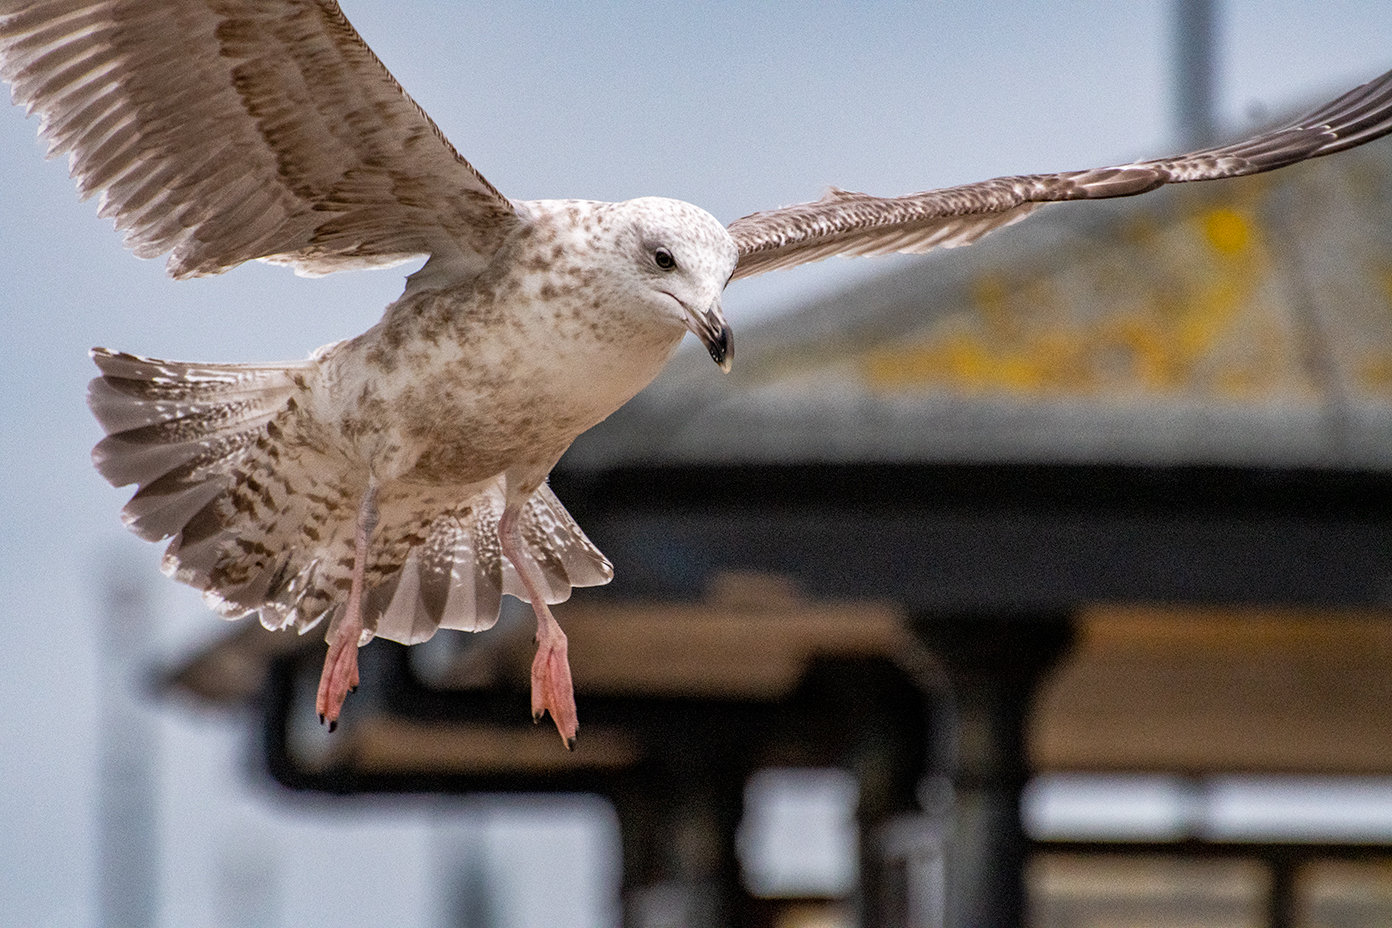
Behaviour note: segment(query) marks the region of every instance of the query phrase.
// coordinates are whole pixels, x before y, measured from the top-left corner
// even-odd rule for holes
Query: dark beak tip
[[[712,359],[723,371],[728,373],[731,367],[733,356],[733,341],[731,329],[726,324],[721,329],[716,337],[707,343],[707,348]]]

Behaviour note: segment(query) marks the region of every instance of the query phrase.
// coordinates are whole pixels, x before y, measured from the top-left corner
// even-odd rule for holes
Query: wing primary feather
[[[1167,184],[1207,180],[1260,173],[1369,142],[1392,131],[1392,71],[1295,119],[1240,141],[1173,157],[1089,170],[995,178],[972,184],[894,197],[880,197],[833,188],[820,200],[756,213],[735,220],[728,228],[741,256],[731,280],[820,260],[834,255],[867,256],[897,252],[914,253],[973,242],[988,233],[1023,218],[1042,204],[1072,200],[1111,198],[1141,194]]]
[[[168,271],[176,278],[219,273],[248,260],[272,258],[313,274],[396,264],[405,257],[444,251],[460,274],[479,271],[520,219],[513,205],[462,157],[359,37],[334,0],[288,0],[273,4],[232,4],[203,0],[37,0],[0,14],[0,77],[11,83],[14,100],[37,115],[51,154],[67,154],[81,195],[102,194],[100,213],[114,221],[129,248],[144,258],[169,253]]]

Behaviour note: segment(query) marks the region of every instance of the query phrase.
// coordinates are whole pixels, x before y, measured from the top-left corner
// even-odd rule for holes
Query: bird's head
[[[636,271],[636,283],[646,302],[696,335],[720,368],[728,373],[733,357],[732,333],[722,311],[721,294],[731,276],[738,258],[737,249],[723,225],[706,211],[683,201],[648,196],[612,205],[623,217],[624,234],[619,237],[630,271]]]

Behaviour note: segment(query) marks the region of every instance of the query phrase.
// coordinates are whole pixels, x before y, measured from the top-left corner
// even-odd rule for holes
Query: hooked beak
[[[696,311],[688,309],[687,326],[701,341],[714,361],[725,373],[730,371],[733,355],[733,340],[731,330],[724,317],[720,301],[716,300],[705,311]]]

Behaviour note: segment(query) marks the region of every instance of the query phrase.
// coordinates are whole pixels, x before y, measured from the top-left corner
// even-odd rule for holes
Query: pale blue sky
[[[1026,171],[1082,167],[1169,152],[1169,2],[1139,2],[807,3],[760,6],[733,3],[556,5],[347,1],[347,12],[391,69],[476,167],[509,196],[621,198],[656,193],[692,200],[727,221],[752,210],[816,197],[829,184],[889,194]],[[5,323],[0,352],[0,577],[7,651],[0,687],[0,926],[73,925],[92,921],[94,745],[97,733],[96,593],[100,565],[114,557],[148,576],[164,617],[152,621],[152,656],[166,658],[225,630],[192,595],[157,576],[158,549],[124,533],[116,514],[128,493],[107,487],[88,465],[88,448],[100,435],[83,406],[88,347],[98,344],[160,356],[217,360],[289,359],[369,326],[401,288],[397,270],[305,282],[280,269],[252,266],[215,279],[173,284],[162,277],[161,263],[132,259],[91,204],[78,203],[62,163],[42,162],[34,122],[12,107],[0,112],[0,275]],[[213,914],[226,893],[208,873],[227,864],[226,842],[278,860],[283,868],[272,925],[311,924],[315,912],[340,912],[337,925],[430,923],[431,810],[392,804],[338,830],[319,805],[272,799],[240,763],[234,722],[173,706],[159,713],[164,835],[180,842],[182,862],[165,864],[166,895],[187,883],[191,894],[163,910],[164,925],[231,923]],[[1220,112],[1229,125],[1312,102],[1392,68],[1392,5],[1383,0],[1229,0],[1223,16]],[[878,266],[869,262],[833,262],[733,286],[725,305],[736,332],[752,318]],[[605,899],[586,896],[573,903],[580,918],[603,917]],[[349,868],[337,893],[324,868],[330,858]],[[517,924],[546,924],[540,907]],[[1028,224],[1002,234],[1028,237]]]

